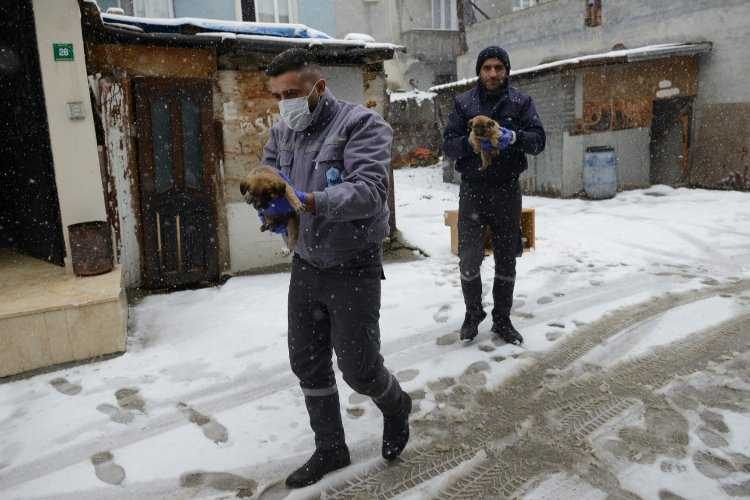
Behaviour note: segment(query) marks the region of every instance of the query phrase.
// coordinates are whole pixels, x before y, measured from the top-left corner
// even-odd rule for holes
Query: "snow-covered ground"
[[[286,350],[286,300],[288,273],[233,278],[221,287],[151,296],[132,307],[128,352],[119,357],[0,385],[0,498],[232,498],[239,489],[249,492],[281,478],[309,455],[314,446],[300,390],[289,368]],[[410,262],[386,264],[382,309],[382,347],[386,362],[407,389],[419,396],[415,420],[427,419],[441,408],[441,394],[472,365],[481,369],[485,388],[500,387],[504,381],[608,313],[670,294],[716,289],[750,278],[750,194],[659,187],[622,193],[607,202],[526,197],[523,205],[536,208],[537,249],[519,258],[514,321],[527,340],[523,348],[493,342],[486,321],[476,342],[462,346],[455,333],[464,316],[456,259],[450,252],[449,229],[443,225],[443,211],[457,208],[457,186],[443,184],[438,167],[396,171],[397,222],[406,239],[423,249],[430,257]],[[642,460],[621,469],[620,486],[650,499],[663,487],[676,492],[692,492],[687,498],[721,498],[733,490],[725,484],[750,481],[750,419],[739,407],[723,406],[713,430],[700,425],[701,408],[687,416],[692,454],[700,459],[674,458],[669,467]],[[750,291],[706,296],[668,310],[606,338],[568,369],[569,374],[594,365],[603,371],[664,348],[693,334],[750,312]],[[344,421],[356,464],[351,470],[376,462],[382,424],[378,410],[339,381]],[[604,498],[605,494],[580,477],[561,472],[539,480],[528,498],[561,498],[560,493],[584,498]],[[749,389],[747,380],[734,380],[729,367],[692,376],[720,378],[740,392]],[[483,270],[486,298],[491,301],[492,259],[486,259]],[[443,477],[414,491],[411,497],[429,497]],[[706,440],[721,444],[709,453],[724,455],[712,461],[700,444]],[[629,425],[638,427],[638,405],[629,409]],[[595,438],[607,442],[606,429]]]

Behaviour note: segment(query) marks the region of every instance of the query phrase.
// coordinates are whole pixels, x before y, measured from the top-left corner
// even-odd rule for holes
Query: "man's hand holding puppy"
[[[270,201],[266,208],[258,210],[258,215],[262,225],[268,227],[271,232],[282,235],[287,235],[288,232],[286,223],[267,224],[267,219],[278,220],[283,220],[296,212],[288,200],[285,196],[278,196]],[[302,203],[306,212],[314,212],[314,197],[313,193],[308,193],[298,190],[292,186],[291,181],[287,175],[279,171],[279,175],[293,188],[296,195]]]
[[[508,147],[516,142],[516,135],[514,131],[500,126],[500,135],[497,147],[495,147],[490,139],[484,138],[479,139],[482,151],[491,152],[496,149],[498,150],[507,149]],[[475,137],[473,130],[470,134],[470,142],[473,142],[477,140]]]
[[[509,129],[502,127],[500,127],[501,134],[499,139],[498,144],[499,149],[507,149],[508,147],[516,142],[516,136],[515,132]]]

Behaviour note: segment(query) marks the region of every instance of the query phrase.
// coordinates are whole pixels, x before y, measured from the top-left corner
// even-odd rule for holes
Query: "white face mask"
[[[309,126],[312,120],[312,112],[310,111],[309,100],[317,85],[321,80],[318,80],[315,84],[308,95],[304,97],[280,100],[278,104],[282,120],[294,131],[303,131]]]

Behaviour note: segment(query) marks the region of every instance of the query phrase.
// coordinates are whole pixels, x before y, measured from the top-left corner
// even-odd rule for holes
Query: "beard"
[[[486,92],[490,94],[494,94],[501,93],[504,89],[507,84],[507,77],[501,80],[497,80],[489,81],[482,80],[482,84]]]

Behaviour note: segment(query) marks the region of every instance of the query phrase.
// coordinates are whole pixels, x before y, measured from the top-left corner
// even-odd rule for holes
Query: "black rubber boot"
[[[510,344],[519,345],[523,343],[523,338],[519,332],[515,328],[509,318],[493,322],[492,332],[504,341]]]
[[[289,488],[302,488],[316,483],[329,473],[347,466],[351,463],[348,447],[344,446],[328,450],[316,450],[308,461],[301,467],[288,476],[286,480],[286,486]]]
[[[339,397],[337,391],[336,393],[324,396],[305,396],[305,401],[310,420],[310,424],[315,436],[315,443],[317,449],[325,450],[346,447],[344,431],[340,411]]]
[[[478,334],[478,326],[483,321],[487,314],[483,309],[477,309],[479,310],[467,311],[465,315],[465,319],[460,330],[460,339],[466,341],[472,341]]]
[[[392,415],[384,415],[384,424],[382,450],[382,454],[383,458],[389,461],[395,460],[399,456],[406,446],[409,439],[409,417],[412,407],[412,402],[411,398],[407,393],[402,391],[401,402],[401,406],[398,412]]]

